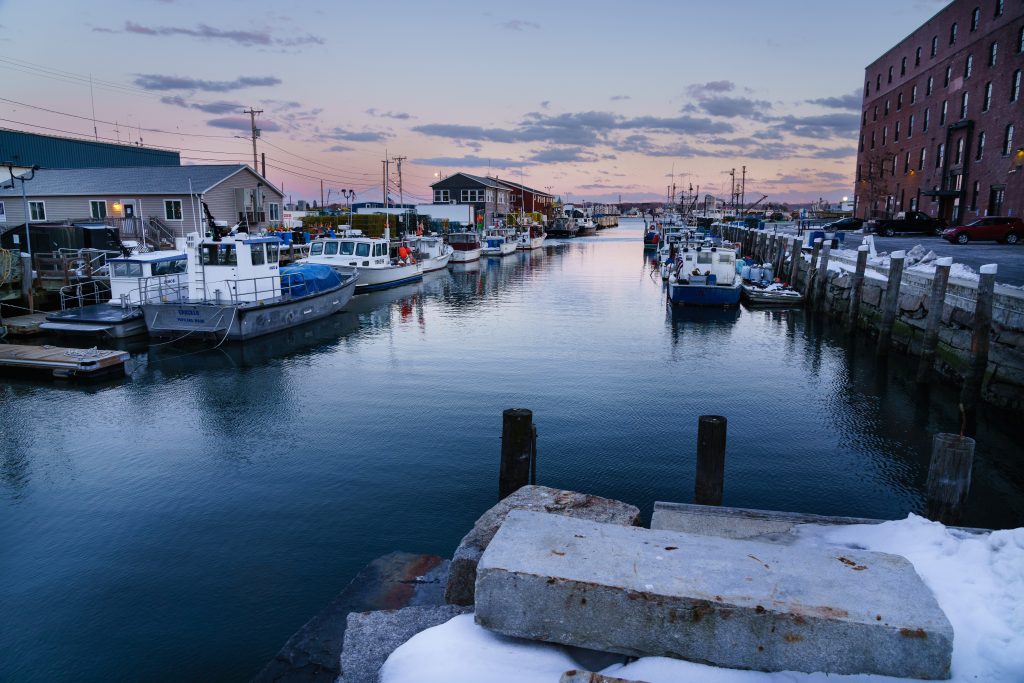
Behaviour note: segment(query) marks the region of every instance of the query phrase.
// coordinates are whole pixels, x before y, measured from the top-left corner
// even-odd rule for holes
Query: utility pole
[[[256,141],[260,133],[255,124],[255,119],[258,114],[262,114],[264,110],[255,110],[254,108],[250,107],[251,108],[242,112],[249,114],[251,118],[251,132],[253,151],[253,170],[256,171],[259,167],[257,161],[258,159]]]
[[[266,158],[265,153],[261,153],[262,170],[261,174],[265,179],[266,177]]]
[[[735,176],[735,167],[730,170],[731,183],[730,198],[730,202],[732,205],[733,210],[734,218],[736,217],[736,199]]]
[[[325,207],[324,206],[324,186],[323,179],[321,179],[320,182],[320,188],[321,200],[320,205],[321,211],[323,211]]]
[[[399,198],[399,206],[404,213],[404,200],[402,174],[402,161],[408,158],[405,156],[397,156],[392,159],[397,163]],[[409,228],[406,224],[403,231],[408,235]],[[405,219],[403,217],[403,225]],[[403,229],[400,225],[399,229]]]
[[[746,168],[745,164],[742,168],[742,173],[740,195],[740,201],[741,209],[742,211],[745,204],[745,176]]]
[[[390,215],[387,210],[388,206],[388,185],[389,163],[389,159],[386,157],[382,162],[382,168],[383,172],[382,179],[382,189],[383,207],[385,210],[386,224],[386,228],[389,232],[390,224],[389,217]]]

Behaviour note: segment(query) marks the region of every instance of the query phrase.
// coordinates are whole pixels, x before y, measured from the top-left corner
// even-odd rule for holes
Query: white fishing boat
[[[482,252],[482,246],[480,236],[477,232],[470,231],[468,232],[450,233],[448,237],[448,241],[453,250],[450,262],[453,264],[474,262],[480,259]]]
[[[369,237],[356,230],[345,230],[340,236],[319,238],[311,243],[309,256],[297,262],[304,263],[328,265],[343,275],[353,271],[358,272],[359,278],[356,287],[358,293],[382,289],[412,282],[422,279],[423,269],[421,264],[416,258],[413,250],[406,242],[392,242],[386,230],[383,237]]]
[[[143,302],[176,302],[188,298],[187,256],[182,250],[160,250],[107,259],[109,280],[93,280],[67,285],[60,290],[61,311],[47,315],[40,328],[63,335],[78,335],[122,338],[143,334],[147,331],[141,306]]]
[[[442,237],[434,235],[412,237],[407,240],[413,251],[414,257],[420,262],[423,274],[443,269],[450,263],[453,252],[451,245],[447,244]]]
[[[545,241],[546,235],[542,226],[537,224],[526,226],[522,226],[518,234],[517,243],[518,250],[531,250],[540,248]]]
[[[518,247],[517,237],[514,228],[492,228],[483,236],[482,248],[481,252],[483,256],[499,257],[511,254],[516,252]]]
[[[141,297],[146,326],[151,335],[181,339],[211,336],[220,340],[242,341],[319,319],[340,311],[351,298],[359,275],[353,270],[343,276],[331,268],[317,263],[280,267],[280,240],[276,237],[262,237],[240,232],[222,236],[220,228],[213,226],[212,235],[202,236],[196,231],[184,238],[189,277],[187,298],[175,302],[154,301],[148,287],[143,288]]]
[[[716,246],[707,249],[683,247],[676,259],[667,290],[667,298],[671,304],[683,306],[713,306],[730,307],[739,305],[741,291],[741,279],[736,270],[735,252],[728,250],[719,250]]]

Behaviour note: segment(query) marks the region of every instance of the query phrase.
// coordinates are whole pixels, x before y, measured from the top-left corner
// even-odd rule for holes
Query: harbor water
[[[724,505],[896,519],[921,511],[932,433],[959,430],[956,388],[939,385],[922,392],[913,383],[916,359],[875,360],[870,342],[849,343],[839,328],[795,311],[674,311],[666,307],[663,285],[641,247],[642,223],[626,221],[616,229],[429,275],[420,284],[354,297],[346,313],[240,346],[132,346],[134,368],[129,378],[90,386],[2,381],[0,390],[0,681],[246,681],[369,560],[395,549],[449,555],[477,517],[496,501],[501,411],[509,407],[531,407],[539,435],[539,483],[613,497],[638,505],[648,519],[655,500],[692,501],[698,415],[720,414],[729,418]],[[1019,458],[1019,430],[996,416],[982,416],[965,525],[1002,528],[1024,525],[1024,467]]]

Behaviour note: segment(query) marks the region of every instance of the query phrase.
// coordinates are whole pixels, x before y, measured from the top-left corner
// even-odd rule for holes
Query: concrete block
[[[507,497],[486,512],[478,519],[473,528],[461,541],[453,556],[445,597],[449,604],[472,605],[474,601],[474,590],[477,563],[491,540],[511,510],[528,510],[563,515],[605,523],[624,525],[640,525],[640,513],[637,507],[612,499],[542,486],[531,485],[523,487]]]
[[[552,515],[511,511],[478,565],[475,619],[481,625],[504,635],[568,644],[634,656],[666,656],[743,669],[851,674],[860,673],[935,679],[949,677],[953,634],[951,624],[905,557],[843,548],[793,546],[609,525]]]
[[[883,287],[865,282],[862,289],[862,304],[873,307],[877,307],[880,303],[884,287]]]
[[[409,607],[403,609],[353,613],[348,614],[340,663],[341,673],[344,683],[377,683],[379,670],[391,653],[415,635],[429,628],[440,625],[461,614],[468,612],[472,608],[448,605],[439,606]]]

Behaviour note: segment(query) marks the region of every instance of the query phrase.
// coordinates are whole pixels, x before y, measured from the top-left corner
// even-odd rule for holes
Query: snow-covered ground
[[[871,525],[799,527],[797,543],[860,548],[906,556],[935,595],[954,628],[952,681],[1024,682],[1024,528],[976,535],[950,529],[912,514],[907,519]],[[565,670],[581,668],[564,647],[497,636],[475,625],[472,615],[464,615],[417,635],[393,653],[380,672],[383,683],[532,683],[555,683]],[[604,669],[602,674],[654,683],[823,683],[830,680],[844,683],[910,680],[868,675],[848,676],[786,672],[770,673],[734,670],[652,656]]]

